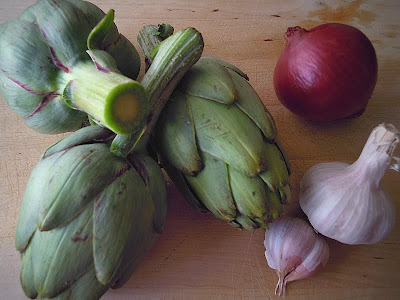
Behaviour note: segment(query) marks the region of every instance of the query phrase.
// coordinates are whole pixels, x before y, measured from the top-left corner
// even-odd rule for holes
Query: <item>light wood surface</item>
[[[383,122],[390,122],[400,129],[400,2],[396,0],[345,1],[269,0],[195,0],[188,1],[182,0],[166,1],[92,0],[105,11],[114,7],[116,14],[116,23],[121,32],[136,44],[136,34],[143,25],[168,22],[178,30],[191,25],[202,32],[205,42],[204,54],[214,56],[233,63],[249,75],[251,83],[276,120],[279,136],[293,167],[292,184],[294,188],[290,214],[300,214],[298,206],[298,188],[301,177],[308,168],[319,162],[334,161],[352,162],[357,158],[372,128]],[[197,212],[183,200],[175,188],[171,186],[169,212],[165,230],[153,249],[125,286],[117,290],[109,290],[102,299],[273,299],[277,277],[264,258],[264,231],[239,231],[207,214]],[[272,78],[274,67],[285,45],[283,36],[287,27],[297,25],[309,28],[325,22],[340,22],[358,27],[372,40],[378,56],[379,71],[377,85],[366,112],[357,119],[319,124],[304,121],[291,113],[279,103],[273,89]],[[332,255],[326,268],[311,278],[289,284],[286,299],[400,299],[400,220],[391,234],[385,241],[373,245],[351,246],[328,240]],[[14,246],[14,236],[20,204],[28,177],[43,151],[51,144],[62,137],[41,135],[30,129],[0,99],[0,299],[25,299],[19,280],[20,257]],[[0,0],[0,23],[16,17],[34,0]],[[382,181],[395,205],[398,217],[400,208],[400,174],[389,170]]]

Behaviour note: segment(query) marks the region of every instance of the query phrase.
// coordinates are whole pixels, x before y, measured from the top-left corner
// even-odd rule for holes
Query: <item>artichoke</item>
[[[0,25],[0,94],[14,112],[23,119],[28,126],[42,133],[52,134],[73,131],[87,124],[87,114],[96,122],[118,133],[124,134],[131,133],[142,124],[148,113],[148,100],[141,84],[135,81],[140,69],[140,58],[135,48],[129,40],[119,33],[113,21],[115,11],[111,10],[107,15],[99,8],[91,3],[79,0],[39,0],[36,4],[26,9],[18,18]]]
[[[290,167],[287,160],[277,140],[274,120],[268,112],[255,91],[246,80],[248,76],[232,65],[211,57],[202,57],[185,75],[171,96],[158,121],[154,136],[154,143],[168,174],[186,199],[196,207],[205,208],[218,218],[226,221],[236,227],[248,229],[267,228],[269,222],[278,217],[282,210],[282,205],[288,203],[292,194],[289,182]]]
[[[164,226],[167,209],[167,189],[161,170],[156,162],[148,156],[136,153],[123,158],[117,157],[110,152],[108,142],[113,136],[113,132],[98,126],[89,126],[75,132],[47,149],[32,172],[26,188],[17,227],[16,238],[16,247],[22,254],[21,282],[26,295],[31,298],[39,296],[43,298],[74,299],[98,299],[109,287],[118,288],[128,280],[134,270],[151,247]]]
[[[201,34],[193,28],[187,28],[166,39],[154,53],[154,62],[143,78],[143,86],[150,102],[151,115],[137,134],[118,135],[101,126],[91,126],[80,129],[49,148],[42,156],[40,161],[32,172],[26,188],[18,222],[16,236],[16,247],[22,254],[21,282],[26,295],[32,298],[83,299],[97,299],[109,288],[118,288],[126,282],[149,249],[164,226],[167,206],[167,193],[165,181],[159,165],[145,153],[150,134],[166,101],[178,82],[189,68],[200,58],[203,48],[203,40]]]

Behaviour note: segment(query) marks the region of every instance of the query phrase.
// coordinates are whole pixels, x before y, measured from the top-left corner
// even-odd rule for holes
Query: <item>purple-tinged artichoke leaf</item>
[[[143,245],[143,241],[147,236],[152,235],[154,230],[153,226],[154,206],[148,190],[139,174],[133,167],[129,168],[120,169],[120,175],[106,188],[95,202],[95,209],[93,218],[94,226],[94,239],[93,243],[94,251],[94,258],[97,278],[102,283],[106,285],[112,283],[119,278],[121,268],[125,268],[128,262],[133,258]]]
[[[27,116],[24,120],[27,125],[33,129],[41,133],[52,134],[74,131],[89,124],[86,113],[78,110],[73,110],[65,103],[65,99],[61,96],[52,92],[46,96],[39,105],[34,112]]]
[[[234,71],[229,70],[238,92],[237,100],[235,103],[260,129],[267,140],[272,141],[276,138],[276,129],[274,120],[255,91],[247,81]]]
[[[44,161],[50,158],[53,162],[43,180],[44,190],[47,192],[42,196],[41,207],[38,219],[38,228],[43,231],[59,228],[73,219],[102,193],[105,188],[118,176],[119,169],[123,168],[127,165],[124,161],[116,157],[109,151],[109,147],[104,143],[75,146],[46,157]],[[53,156],[58,157],[55,162]]]
[[[10,80],[4,73],[0,71],[0,93],[1,97],[5,100],[8,106],[14,112],[20,117],[24,118],[34,112],[41,102],[45,97],[44,95],[37,94],[30,92],[23,88],[18,84],[14,81]]]
[[[162,154],[164,159],[168,160],[173,166],[183,172],[184,174],[193,176],[200,171],[203,167],[200,156],[198,152],[195,135],[195,131],[193,119],[191,115],[190,103],[186,101],[186,95],[176,90],[169,100],[157,123],[156,135],[154,140],[159,150]]]
[[[198,144],[199,149],[221,159],[221,160],[251,177],[255,176],[266,169],[268,159],[264,149],[263,137],[261,132],[254,122],[235,105],[227,105],[192,96],[189,99],[192,110]]]
[[[84,12],[71,2],[60,0],[41,0],[35,6],[35,13],[39,27],[52,55],[52,58],[56,66],[63,71],[69,73],[74,64],[86,57],[86,52],[87,47],[86,43],[88,35],[92,29]]]
[[[119,72],[115,61],[113,57],[108,53],[102,50],[94,49],[92,50],[87,50],[87,52],[92,60],[95,66],[99,71],[107,73],[112,72]]]
[[[31,23],[15,19],[7,22],[1,25],[2,31],[0,41],[0,69],[4,74],[7,77],[22,89],[32,94],[39,96],[43,96],[56,89],[56,83],[57,69],[53,63],[50,51],[43,39],[43,36],[38,27]]]
[[[73,220],[69,222],[64,226],[48,231],[36,231],[29,247],[31,247],[35,286],[40,296],[51,298],[56,296],[69,287],[77,280],[86,273],[93,267],[93,246],[92,242],[93,236],[93,224],[92,220],[93,212],[93,203],[88,206]]]

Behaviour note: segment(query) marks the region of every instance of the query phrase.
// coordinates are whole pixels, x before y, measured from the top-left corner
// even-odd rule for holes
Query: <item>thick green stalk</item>
[[[204,44],[201,34],[195,28],[187,28],[167,38],[160,44],[150,67],[146,73],[141,83],[145,89],[150,105],[150,113],[142,132],[131,135],[117,135],[111,146],[111,150],[114,154],[124,157],[132,151],[143,151],[146,147],[153,129],[164,106],[174,89],[188,69],[194,65],[201,56]]]
[[[64,91],[64,96],[71,107],[86,112],[97,123],[108,128],[116,133],[125,134],[133,133],[141,124],[140,123],[146,116],[148,112],[148,100],[143,86],[139,83],[125,76],[114,70],[104,68],[91,61],[85,61],[74,66],[72,70],[63,76],[63,80],[68,81],[67,86]]]

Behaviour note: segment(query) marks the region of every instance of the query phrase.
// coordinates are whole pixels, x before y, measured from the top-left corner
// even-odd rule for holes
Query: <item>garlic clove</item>
[[[351,165],[338,162],[323,163],[312,166],[304,175],[300,184],[299,203],[314,228],[323,235],[347,244],[369,244],[376,243],[384,239],[392,230],[395,223],[395,208],[387,192],[381,185],[381,181],[390,163],[394,150],[399,142],[399,131],[391,124],[381,124],[372,131],[357,161]],[[392,168],[396,170],[396,165]]]
[[[302,279],[310,276],[317,272],[322,267],[326,265],[329,257],[329,249],[325,240],[313,230],[313,229],[306,221],[297,218],[281,217],[270,224],[269,229],[266,231],[264,245],[266,249],[265,254],[269,267],[276,270],[278,277],[278,282],[275,290],[275,294],[284,295],[287,282]]]

